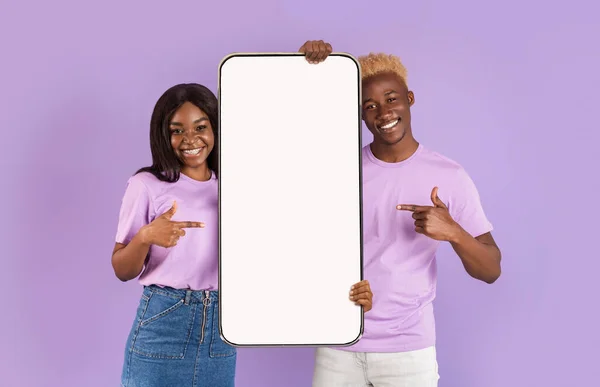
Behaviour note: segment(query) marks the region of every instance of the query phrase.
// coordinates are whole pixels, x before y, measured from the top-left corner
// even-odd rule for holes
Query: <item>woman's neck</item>
[[[202,166],[195,168],[184,167],[180,172],[194,180],[201,181],[208,181],[212,177],[212,173],[206,164],[202,165]]]

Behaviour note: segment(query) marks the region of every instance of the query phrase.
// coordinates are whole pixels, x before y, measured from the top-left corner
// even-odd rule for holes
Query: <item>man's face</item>
[[[374,142],[389,145],[394,145],[400,142],[411,129],[410,125],[411,121],[410,108],[414,103],[414,95],[412,91],[408,91],[407,87],[400,77],[392,73],[383,73],[368,78],[364,80],[362,85],[363,95],[363,119],[367,127],[374,136]]]

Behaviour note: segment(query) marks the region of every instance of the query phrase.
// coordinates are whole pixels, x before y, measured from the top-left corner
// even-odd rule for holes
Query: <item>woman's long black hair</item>
[[[175,85],[169,89],[160,97],[155,106],[150,123],[150,142],[152,158],[152,165],[138,170],[135,174],[143,172],[150,172],[161,181],[174,182],[179,180],[182,164],[172,147],[171,142],[170,122],[176,110],[186,102],[190,102],[207,114],[214,133],[214,144],[213,149],[207,158],[208,168],[218,176],[218,105],[216,96],[208,88],[199,84],[192,83]]]

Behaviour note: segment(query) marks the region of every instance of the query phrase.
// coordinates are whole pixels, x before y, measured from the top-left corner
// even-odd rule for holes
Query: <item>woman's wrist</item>
[[[150,247],[151,243],[151,230],[148,225],[144,225],[139,231],[136,236],[138,238],[138,242],[142,245],[147,246],[145,247]]]

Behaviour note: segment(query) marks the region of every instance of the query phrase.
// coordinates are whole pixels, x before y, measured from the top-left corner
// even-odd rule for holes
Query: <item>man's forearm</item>
[[[468,274],[473,277],[489,284],[493,283],[500,277],[501,271],[501,253],[498,247],[493,242],[493,238],[489,237],[492,243],[485,243],[475,238],[461,228],[455,235],[450,242],[454,250],[460,258]]]

